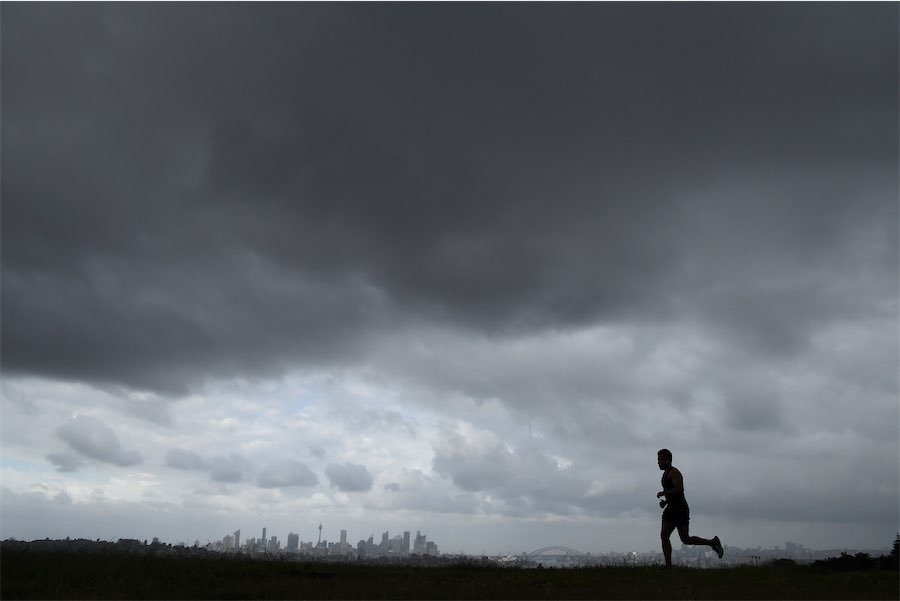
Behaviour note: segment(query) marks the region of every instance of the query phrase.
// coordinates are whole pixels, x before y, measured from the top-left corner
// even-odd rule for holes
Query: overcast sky
[[[350,541],[420,529],[444,551],[521,552],[556,544],[591,551],[659,549],[657,449],[669,448],[684,475],[694,534],[738,546],[889,547],[898,529],[898,5],[866,4],[147,4],[3,3],[2,30],[2,538],[145,538],[206,543],[239,528],[245,535],[300,533],[301,540],[336,539],[345,527]]]

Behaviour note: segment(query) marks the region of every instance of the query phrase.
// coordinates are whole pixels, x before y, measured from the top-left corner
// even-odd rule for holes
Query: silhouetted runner
[[[672,532],[677,529],[682,543],[689,545],[701,545],[710,546],[721,559],[724,551],[717,535],[712,540],[689,535],[689,508],[684,495],[683,477],[679,470],[672,466],[672,453],[667,449],[661,449],[658,453],[658,467],[663,470],[662,483],[663,490],[657,494],[657,498],[665,497],[665,501],[659,502],[663,508],[661,534],[662,547],[666,568],[670,568],[672,564],[671,560],[672,550],[670,539]]]

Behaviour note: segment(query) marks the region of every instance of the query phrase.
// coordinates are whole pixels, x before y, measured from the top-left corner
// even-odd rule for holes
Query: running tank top
[[[683,492],[678,492],[666,496],[666,499],[670,507],[688,507]],[[674,487],[674,483],[669,476],[669,470],[666,470],[663,474],[661,482],[663,490],[669,490]]]

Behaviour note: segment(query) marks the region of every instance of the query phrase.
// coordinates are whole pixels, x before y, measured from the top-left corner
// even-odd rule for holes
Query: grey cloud
[[[171,427],[173,423],[169,410],[167,399],[157,397],[149,400],[140,400],[132,398],[128,398],[126,402],[127,409],[129,413],[139,418],[158,425],[166,427]]]
[[[765,7],[518,6],[515,28],[497,7],[411,7],[228,6],[213,20],[202,7],[177,7],[165,15],[153,6],[24,7],[4,7],[4,75],[3,370],[120,384],[178,395],[224,374],[272,375],[292,365],[365,362],[381,333],[424,322],[501,336],[605,322],[643,322],[688,316],[717,329],[724,341],[765,352],[800,353],[812,330],[867,295],[845,290],[835,303],[819,294],[827,282],[851,277],[860,263],[878,266],[865,290],[892,278],[897,251],[896,220],[896,37],[893,6]],[[862,231],[882,243],[852,257]],[[764,282],[789,282],[782,290],[744,283],[748,274]],[[811,280],[793,281],[793,273],[813,267]],[[696,27],[698,14],[717,27]]]
[[[209,472],[210,481],[220,483],[237,483],[245,481],[253,471],[252,466],[244,457],[234,453],[227,456],[218,456],[207,458],[189,450],[179,448],[169,449],[166,454],[164,465],[175,469],[191,471],[198,471]]]
[[[194,452],[185,449],[175,448],[167,452],[164,465],[168,467],[185,470],[197,470],[202,471],[210,468],[210,462]]]
[[[316,485],[318,482],[318,477],[305,463],[289,460],[281,464],[270,466],[260,471],[256,479],[257,486],[264,488],[279,488],[299,486],[307,487]]]
[[[731,520],[736,515],[743,521],[805,522],[839,524],[887,524],[896,519],[898,477],[895,458],[888,457],[888,447],[883,448],[884,453],[865,454],[852,451],[872,444],[858,437],[843,434],[824,439],[818,436],[799,437],[793,444],[784,445],[777,451],[775,445],[760,441],[759,447],[767,446],[774,450],[754,449],[754,455],[734,451],[727,466],[710,468],[711,474],[696,470],[686,473],[686,488],[691,506],[699,515],[721,516]],[[805,452],[787,453],[784,446],[804,448]],[[746,481],[759,483],[758,489],[747,490]],[[747,439],[748,447],[759,437],[750,435]],[[843,484],[835,487],[836,480]]]
[[[370,490],[373,485],[373,479],[365,465],[348,463],[341,464],[330,464],[326,466],[325,473],[329,480],[331,486],[345,492],[362,492]]]
[[[240,456],[235,454],[230,454],[232,455],[215,457],[209,461],[210,477],[212,481],[224,483],[235,483],[244,481],[250,470],[250,466],[248,462]]]
[[[74,472],[84,465],[84,462],[74,455],[61,453],[51,453],[46,456],[47,459],[57,467],[57,471],[64,472]]]
[[[494,508],[476,493],[462,490],[447,483],[445,479],[432,477],[417,469],[404,469],[399,476],[399,481],[387,484],[384,491],[390,494],[379,507],[394,511],[399,510],[422,511],[441,514],[458,514],[467,515],[481,513],[489,513]]]
[[[103,422],[90,416],[79,415],[56,429],[57,435],[74,450],[87,457],[102,462],[123,466],[130,466],[141,462],[142,457],[137,451],[123,449],[114,431]]]
[[[574,469],[563,468],[558,462],[533,446],[524,445],[513,450],[491,433],[481,433],[478,441],[469,440],[457,433],[448,433],[443,442],[436,447],[432,466],[436,472],[451,479],[460,488],[473,492],[485,492],[498,497],[512,510],[526,515],[541,512],[564,514],[572,513],[577,505],[588,493],[589,481],[578,475]]]
[[[394,431],[399,436],[412,439],[416,438],[417,432],[415,423],[394,410],[388,410],[372,408],[362,410],[356,409],[350,411],[336,410],[329,413],[329,418],[342,420],[351,430],[359,432],[375,429],[383,432],[388,431]]]
[[[753,431],[767,429],[780,429],[784,424],[784,413],[782,409],[783,401],[777,391],[772,390],[764,384],[760,383],[759,390],[724,399],[727,413],[725,424],[738,430],[746,430]]]

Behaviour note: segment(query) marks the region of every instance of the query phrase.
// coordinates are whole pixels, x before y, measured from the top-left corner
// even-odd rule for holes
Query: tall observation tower
[[[318,545],[321,545],[322,528],[323,528],[322,524],[320,523],[318,527],[319,532],[319,536]]]

